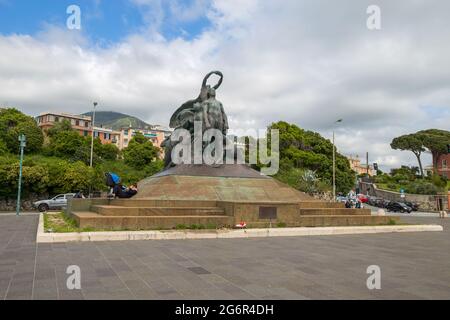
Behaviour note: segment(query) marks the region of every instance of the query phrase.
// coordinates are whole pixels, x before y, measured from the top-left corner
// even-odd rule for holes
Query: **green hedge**
[[[125,164],[122,160],[110,161],[104,161],[100,164],[92,168],[80,161],[73,162],[64,159],[39,155],[25,156],[23,167],[23,193],[25,197],[31,193],[41,195],[52,195],[79,191],[88,192],[92,187],[92,190],[107,190],[104,181],[104,173],[111,171],[117,173],[121,177],[124,184],[134,183],[146,177],[154,174],[162,169],[162,162],[158,160],[140,169],[133,168]],[[15,197],[17,193],[17,189],[19,170],[19,164],[18,157],[10,155],[0,156],[0,197],[5,198]]]

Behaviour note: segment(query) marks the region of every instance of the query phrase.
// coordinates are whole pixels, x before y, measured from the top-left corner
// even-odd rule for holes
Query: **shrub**
[[[421,182],[417,181],[408,186],[405,191],[408,193],[415,194],[435,195],[439,192],[439,188],[434,185],[434,184],[427,182]]]
[[[444,189],[447,185],[447,178],[442,176],[440,176],[436,174],[435,173],[432,177],[432,182],[436,187],[440,189]]]
[[[387,185],[388,189],[392,190],[396,190],[398,189],[396,184],[394,183],[388,183]]]
[[[396,220],[395,220],[391,218],[390,218],[387,224],[390,225],[396,225],[397,224]]]

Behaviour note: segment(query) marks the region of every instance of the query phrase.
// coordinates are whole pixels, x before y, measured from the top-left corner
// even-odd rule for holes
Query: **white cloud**
[[[201,80],[208,71],[219,69],[225,73],[224,83],[217,95],[224,104],[234,128],[255,126],[263,128],[273,121],[284,120],[331,137],[332,123],[339,118],[345,119],[337,130],[339,150],[347,154],[364,154],[368,150],[372,160],[388,167],[398,166],[402,163],[416,165],[413,154],[391,150],[389,144],[394,136],[433,127],[449,130],[450,124],[450,59],[448,14],[450,5],[447,1],[412,1],[407,4],[389,1],[377,1],[382,11],[382,30],[370,32],[366,27],[366,9],[371,1],[267,1],[215,0],[206,5],[201,1],[193,1],[191,7],[184,7],[177,1],[169,8],[171,18],[178,11],[181,20],[188,21],[204,14],[211,20],[211,26],[192,40],[180,39],[167,40],[160,31],[168,16],[160,0],[130,0],[142,9],[147,26],[140,34],[131,35],[121,42],[105,48],[90,43],[81,33],[49,26],[37,36],[15,35],[0,37],[0,102],[16,106],[33,115],[46,110],[63,110],[69,112],[84,112],[90,110],[91,102],[98,99],[101,108],[134,114],[150,122],[167,124],[170,115],[181,103],[198,95]]]

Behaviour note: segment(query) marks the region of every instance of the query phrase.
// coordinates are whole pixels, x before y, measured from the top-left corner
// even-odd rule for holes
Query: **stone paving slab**
[[[36,243],[38,216],[0,216],[0,299],[74,299],[247,299],[450,299],[450,219],[424,218],[402,218],[403,222],[414,223],[439,224],[444,226],[444,232],[423,232],[343,235],[304,237],[279,237],[158,241],[129,241],[62,243]],[[66,285],[67,277],[66,270],[69,265],[78,265],[81,270],[81,290],[69,290]],[[378,265],[381,269],[381,290],[367,290],[366,283],[368,275],[366,271],[369,265]]]

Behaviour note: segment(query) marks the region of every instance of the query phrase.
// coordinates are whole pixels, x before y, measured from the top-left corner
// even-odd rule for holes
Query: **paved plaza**
[[[401,218],[405,222],[442,224],[445,232],[427,232],[417,233],[265,238],[217,240],[126,241],[93,243],[36,244],[35,239],[38,220],[38,214],[16,217],[12,215],[0,215],[0,299],[450,299],[450,219],[426,218],[421,217]],[[366,270],[369,265],[378,265],[381,269],[381,290],[368,290],[366,284],[368,276]],[[67,266],[78,265],[81,271],[81,290],[68,290],[66,283],[68,277]]]

